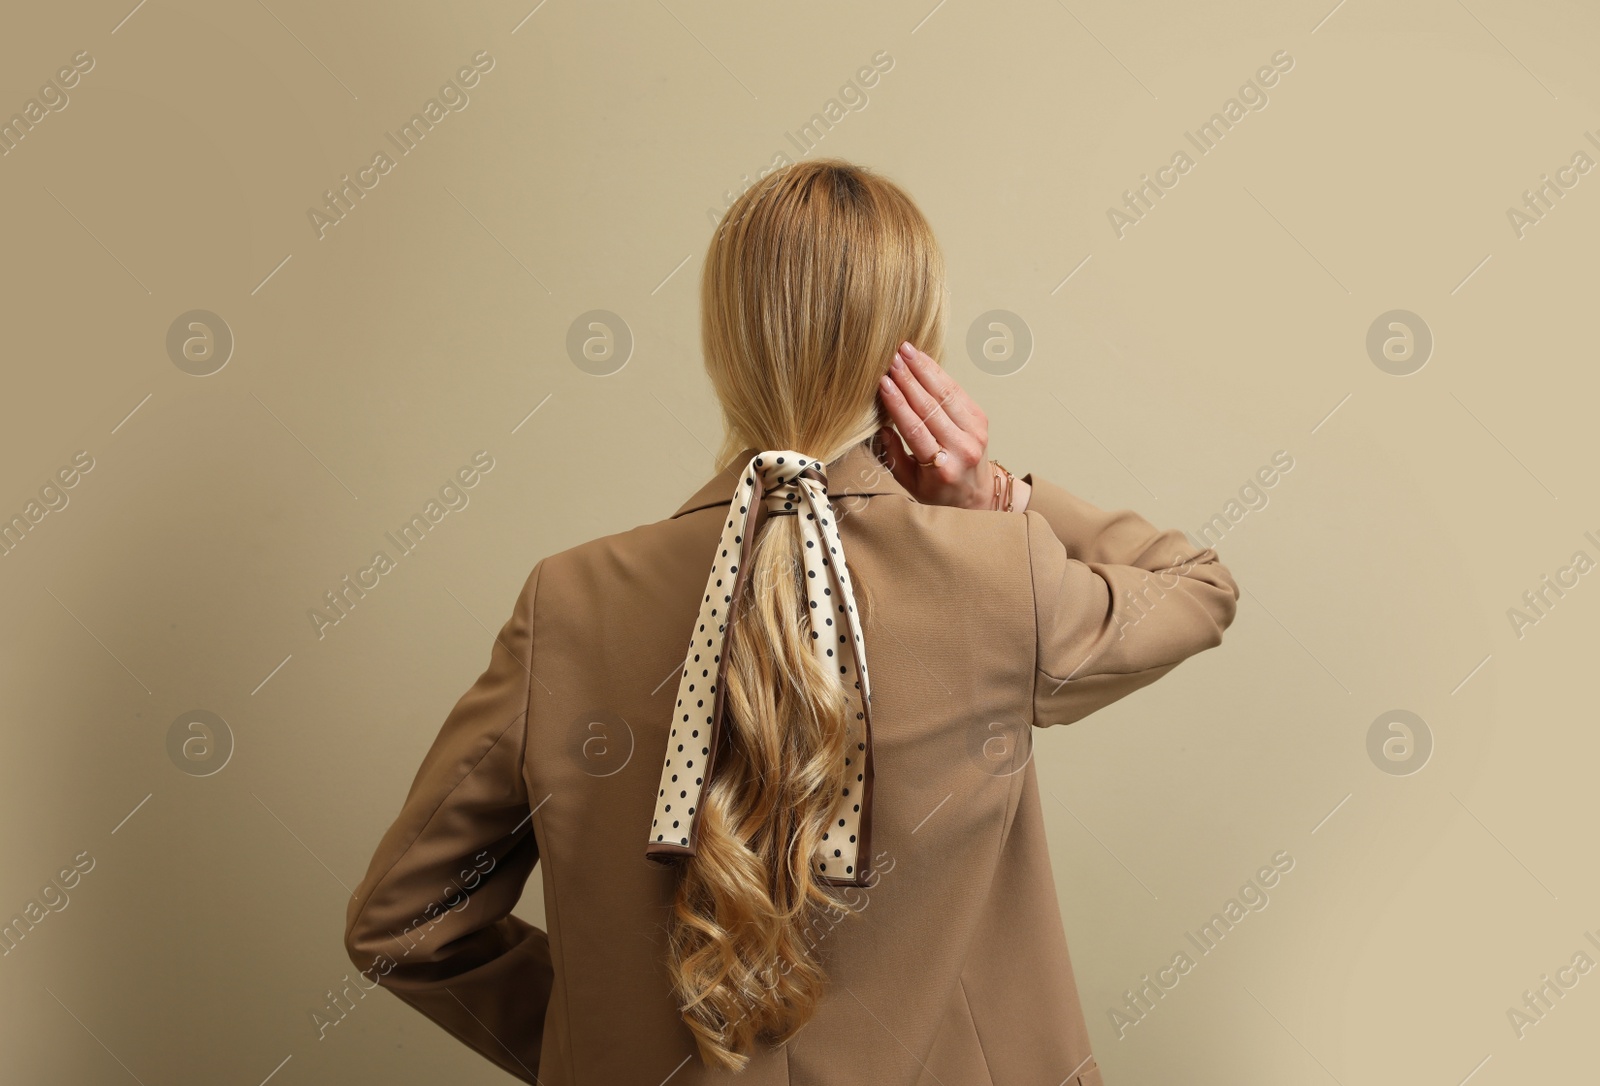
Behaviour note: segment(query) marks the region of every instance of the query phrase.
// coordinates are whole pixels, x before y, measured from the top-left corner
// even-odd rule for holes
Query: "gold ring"
[[[948,455],[948,451],[942,447],[939,447],[928,462],[917,461],[918,465],[922,467],[929,467],[936,466],[941,462],[941,458]]]

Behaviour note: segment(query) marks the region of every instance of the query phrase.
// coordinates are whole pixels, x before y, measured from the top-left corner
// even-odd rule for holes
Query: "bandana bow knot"
[[[833,510],[828,499],[824,464],[792,450],[765,450],[750,458],[734,493],[683,668],[646,851],[647,858],[660,863],[695,854],[700,803],[712,779],[723,732],[727,632],[742,588],[761,509],[769,515],[795,515],[799,520],[807,606],[806,623],[818,660],[837,674],[853,712],[847,712],[846,772],[828,826],[811,862],[820,882],[837,885],[867,886],[861,858],[868,852],[872,782],[870,687],[859,617]]]

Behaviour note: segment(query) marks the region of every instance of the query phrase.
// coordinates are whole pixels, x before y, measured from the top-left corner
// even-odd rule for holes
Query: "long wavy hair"
[[[825,988],[825,970],[806,933],[819,909],[837,913],[841,902],[813,873],[811,859],[844,778],[849,707],[836,674],[818,662],[811,647],[797,517],[768,517],[761,523],[729,641],[720,768],[702,801],[696,856],[681,859],[668,940],[671,979],[683,1016],[707,1065],[742,1071],[757,1040],[781,1045],[812,1017]],[[944,260],[927,221],[903,189],[861,167],[833,158],[792,163],[761,179],[730,206],[710,243],[702,278],[701,317],[705,367],[721,403],[726,437],[717,459],[724,465],[745,448],[791,449],[829,463],[887,423],[876,389],[900,342],[908,340],[937,357],[948,323]],[[851,566],[864,621],[871,591]]]

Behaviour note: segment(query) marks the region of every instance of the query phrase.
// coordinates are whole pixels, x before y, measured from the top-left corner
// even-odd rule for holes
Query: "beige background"
[[[1506,208],[1594,144],[1600,12],[1576,2],[1114,3],[666,4],[268,4],[125,1],[11,7],[0,35],[0,119],[16,113],[77,53],[95,60],[69,96],[0,160],[5,378],[0,513],[11,518],[80,450],[95,465],[0,563],[5,739],[0,915],[17,916],[75,856],[92,869],[0,963],[0,1080],[31,1083],[500,1082],[499,1073],[384,992],[367,995],[320,1035],[314,1017],[350,971],[340,940],[345,903],[445,713],[481,670],[526,573],[542,555],[670,513],[710,472],[720,424],[697,354],[696,284],[714,216],[878,52],[894,64],[818,146],[903,182],[934,222],[951,266],[952,343],[944,361],[993,418],[993,455],[1096,501],[1194,532],[1282,449],[1295,464],[1218,545],[1246,592],[1224,648],[1037,747],[1064,921],[1099,1059],[1110,1083],[1562,1083],[1595,1066],[1600,973],[1590,973],[1519,1039],[1506,1011],[1600,936],[1593,782],[1600,757],[1591,692],[1600,577],[1588,575],[1519,638],[1506,612],[1581,550],[1598,557],[1592,306],[1600,176],[1582,179],[1519,239]],[[319,241],[307,212],[480,51],[495,59],[469,98]],[[318,638],[307,613],[481,449],[495,467],[341,623]],[[1296,63],[1232,132],[1120,240],[1105,214],[1280,50]],[[1281,849],[1296,863],[1237,929],[1122,1037],[1108,1014]],[[575,317],[596,308],[618,315],[636,339],[626,366],[604,378],[580,371],[564,345]],[[225,320],[237,344],[220,372],[192,377],[167,355],[168,326],[196,308]],[[1436,346],[1420,372],[1392,377],[1367,356],[1368,326],[1394,308],[1425,320]],[[974,317],[1013,312],[1036,341],[1026,366],[1003,378],[977,368],[963,346]],[[1434,746],[1421,771],[1395,776],[1367,754],[1370,725],[1394,708],[1420,715]],[[236,747],[211,776],[168,755],[168,730],[196,709],[221,715]]]

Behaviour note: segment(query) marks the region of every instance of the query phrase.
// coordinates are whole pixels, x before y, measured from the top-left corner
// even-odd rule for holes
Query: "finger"
[[[895,479],[908,489],[912,489],[915,479],[916,467],[893,426],[886,424],[878,431],[888,469]]]
[[[907,400],[903,388],[892,373],[880,379],[880,395],[893,422],[917,461],[922,462],[929,460],[939,447],[939,443],[924,424],[921,417]]]
[[[913,345],[904,344],[900,353],[929,394],[939,402],[945,411],[961,428],[975,437],[980,445],[986,445],[987,420],[976,404],[954,378],[930,355]],[[911,347],[909,352],[904,348]]]
[[[932,395],[909,365],[903,363],[891,369],[891,375],[910,406],[918,416],[919,422],[916,432],[907,432],[906,436],[920,453],[916,440],[919,434],[932,434],[932,449],[943,447],[967,460],[975,461],[982,453],[975,440],[950,417],[936,397]],[[918,458],[926,461],[931,454],[923,455]]]

